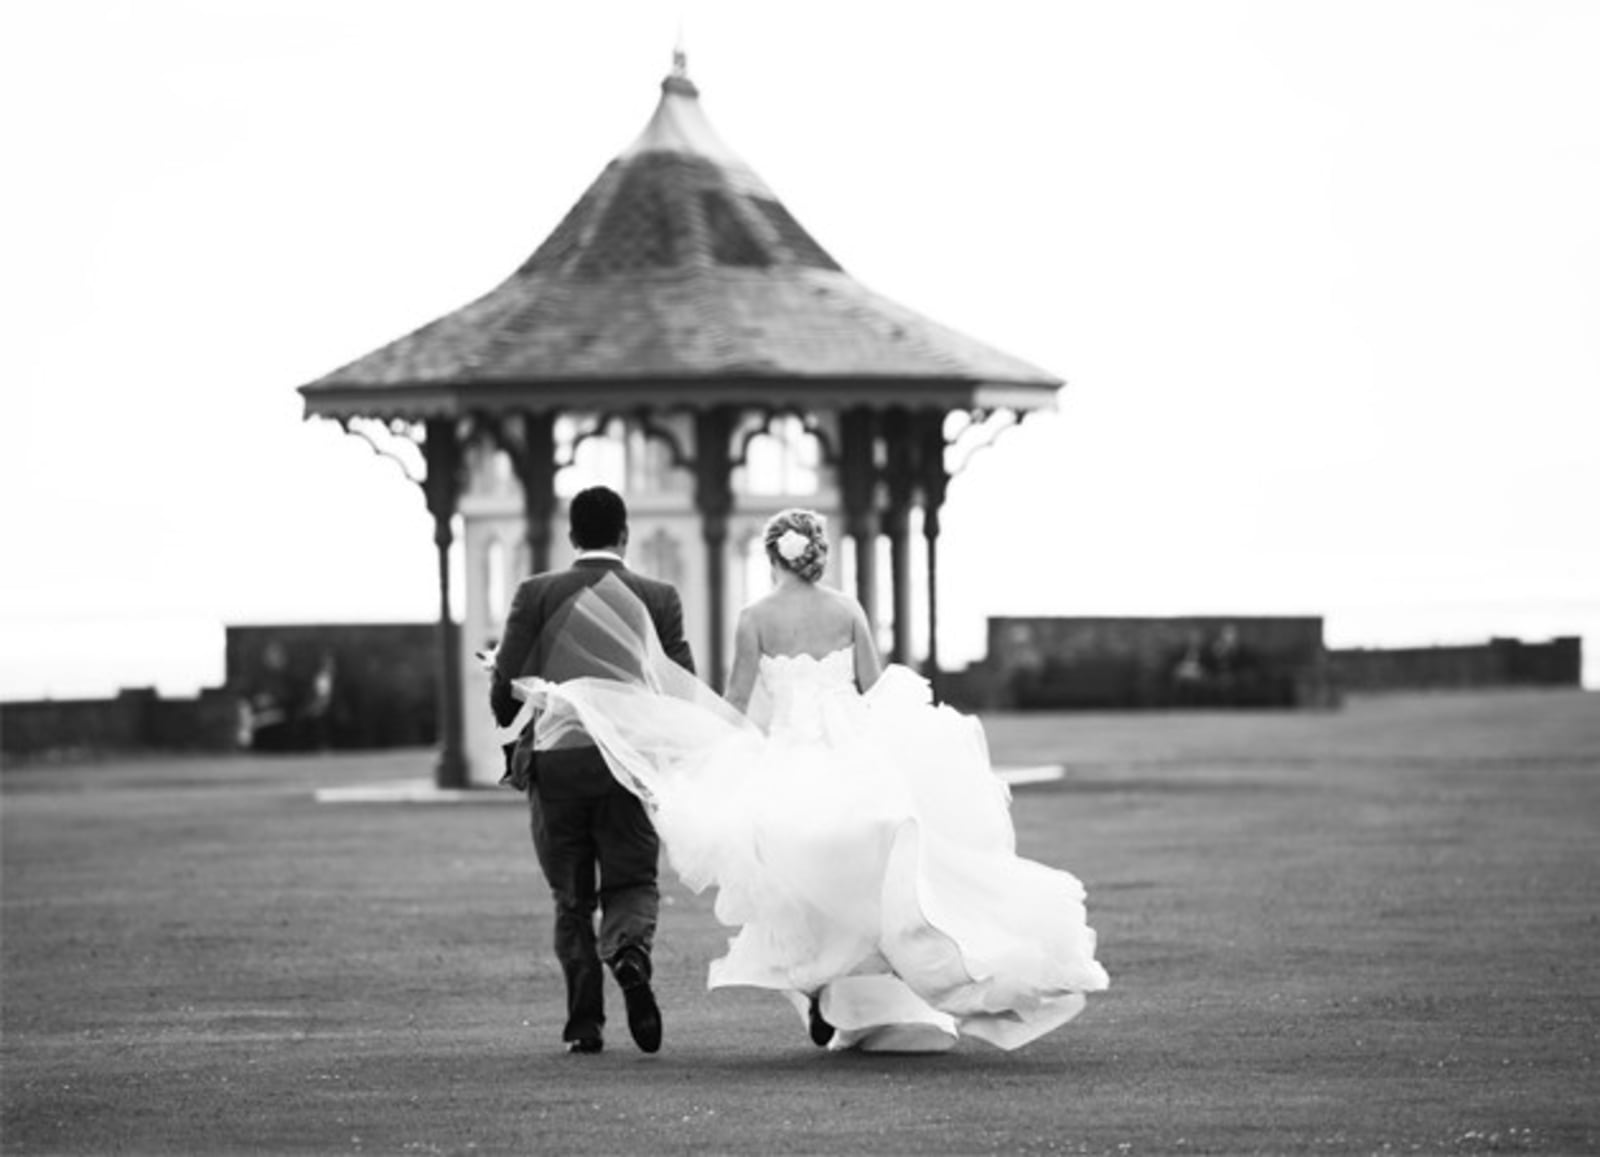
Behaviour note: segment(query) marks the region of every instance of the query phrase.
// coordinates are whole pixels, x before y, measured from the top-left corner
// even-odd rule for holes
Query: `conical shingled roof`
[[[610,163],[550,235],[511,277],[484,297],[302,388],[309,413],[338,416],[451,413],[477,407],[726,401],[1003,404],[1029,408],[1049,407],[1061,382],[1046,372],[940,325],[864,287],[851,278],[709,125],[680,58],[651,120],[637,140]]]

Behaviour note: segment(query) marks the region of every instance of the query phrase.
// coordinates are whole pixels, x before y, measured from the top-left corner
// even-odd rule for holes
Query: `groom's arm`
[[[520,708],[511,686],[511,681],[522,676],[532,648],[537,638],[536,605],[532,582],[524,582],[517,588],[496,653],[495,665],[491,680],[490,705],[497,723],[502,727],[508,726],[515,718]]]
[[[683,611],[680,595],[675,588],[668,586],[655,619],[658,636],[668,657],[692,674],[696,671],[691,649],[684,636]]]

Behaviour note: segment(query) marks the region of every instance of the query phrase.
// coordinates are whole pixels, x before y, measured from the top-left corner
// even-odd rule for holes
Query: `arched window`
[[[750,495],[803,497],[816,494],[820,486],[821,451],[816,437],[808,431],[798,417],[786,415],[771,420],[763,431],[750,439],[742,472],[742,491]]]
[[[569,498],[586,488],[597,485],[604,485],[620,492],[626,492],[627,458],[624,441],[609,430],[583,438],[574,448],[572,464],[556,473],[556,491],[559,496]]]
[[[509,455],[504,450],[496,449],[493,453],[490,466],[490,491],[496,495],[513,493],[516,486],[512,461]]]
[[[659,527],[636,544],[642,572],[652,577],[680,586],[684,580],[684,567],[681,547],[676,537],[664,527]]]
[[[688,471],[675,465],[673,445],[668,440],[674,436],[673,431],[651,431],[630,424],[627,435],[626,458],[629,493],[654,495],[683,494],[690,490],[692,479]]]
[[[752,531],[740,544],[739,553],[742,563],[740,573],[743,589],[740,593],[740,603],[747,605],[766,594],[772,587],[771,564],[765,549],[762,530],[758,528]]]
[[[508,580],[507,551],[505,545],[499,537],[493,537],[486,545],[484,557],[484,604],[490,621],[497,624],[502,621],[508,608],[507,603]]]

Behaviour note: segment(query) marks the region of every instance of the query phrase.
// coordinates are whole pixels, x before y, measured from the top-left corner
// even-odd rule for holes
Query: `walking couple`
[[[741,612],[725,698],[695,678],[677,591],[626,568],[627,510],[619,494],[596,486],[570,502],[571,568],[531,577],[517,589],[495,659],[491,696],[497,721],[517,736],[505,781],[529,794],[534,847],[556,907],[555,949],[567,982],[565,1040],[572,1053],[603,1049],[605,966],[622,989],[631,1036],[645,1053],[660,1049],[663,1020],[651,986],[659,847],[690,890],[716,889],[715,915],[738,933],[709,971],[710,987],[753,986],[774,990],[790,1000],[816,1045],[874,1051],[939,1051],[968,1035],[1011,1050],[1069,1021],[1109,979],[1095,957],[1081,883],[1071,875],[1016,856],[1007,787],[992,771],[979,722],[931,702],[927,683],[904,666],[882,666],[865,614],[854,599],[820,584],[830,550],[823,517],[806,510],[783,510],[764,529],[773,589]]]

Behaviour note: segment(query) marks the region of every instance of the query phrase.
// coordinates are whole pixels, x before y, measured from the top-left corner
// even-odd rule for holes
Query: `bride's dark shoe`
[[[826,1047],[834,1037],[836,1030],[823,1016],[820,1010],[820,994],[812,994],[809,1001],[808,1016],[809,1033],[811,1041],[819,1047]]]

